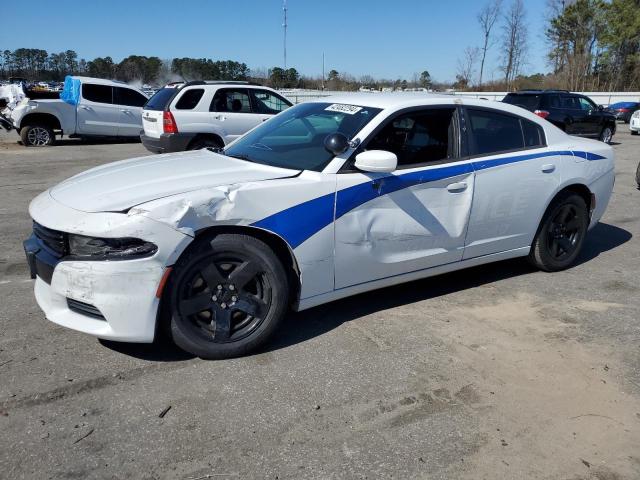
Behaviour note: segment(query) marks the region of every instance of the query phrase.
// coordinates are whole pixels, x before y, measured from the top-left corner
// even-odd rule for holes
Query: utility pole
[[[323,92],[325,88],[325,55],[323,51],[322,56],[322,86],[321,88]]]
[[[284,36],[283,41],[284,63],[284,68],[286,71],[287,65],[287,54],[286,50],[287,28],[287,0],[283,0],[283,25]]]

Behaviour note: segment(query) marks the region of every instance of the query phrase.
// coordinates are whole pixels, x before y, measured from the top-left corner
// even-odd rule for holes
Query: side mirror
[[[598,109],[599,111],[603,111],[604,110],[604,106],[602,105],[598,105]]]
[[[365,172],[380,173],[387,173],[395,171],[397,167],[397,157],[394,153],[382,150],[370,150],[358,154],[356,157],[354,166],[358,169]]]
[[[328,135],[324,141],[324,148],[335,155],[339,155],[345,152],[349,147],[349,140],[344,134],[336,132]]]

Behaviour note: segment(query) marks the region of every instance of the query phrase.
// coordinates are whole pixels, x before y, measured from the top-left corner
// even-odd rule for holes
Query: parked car
[[[630,120],[633,113],[640,110],[640,102],[619,102],[613,104],[606,108],[606,110],[615,116],[617,120],[622,121],[625,123],[630,123]]]
[[[221,148],[272,116],[290,107],[292,103],[270,88],[250,84],[246,82],[233,82],[198,81],[185,83],[172,83],[160,90],[145,104],[142,118],[144,131],[141,135],[142,142],[149,151],[161,153],[198,149],[208,147]]]
[[[632,135],[638,135],[640,132],[640,109],[632,114],[629,125],[630,131]]]
[[[13,108],[7,116],[13,127],[20,135],[24,146],[46,146],[54,144],[56,135],[67,135],[73,137],[111,136],[116,137],[138,137],[142,126],[142,107],[148,99],[141,91],[122,82],[85,77],[67,77],[64,88],[57,99],[30,100],[26,99]]]
[[[507,94],[503,100],[503,102],[522,107],[549,121],[568,134],[585,137],[598,139],[606,143],[611,141],[616,131],[616,119],[614,115],[604,110],[604,108],[595,104],[591,99],[583,95],[561,90],[524,90]]]
[[[551,272],[568,268],[576,261],[588,230],[597,224],[608,204],[614,183],[614,151],[604,143],[569,136],[534,114],[505,103],[420,94],[353,94],[301,103],[263,123],[220,152],[209,149],[128,160],[100,166],[71,178],[37,196],[28,208],[34,223],[33,236],[24,243],[38,303],[52,322],[103,338],[134,342],[152,342],[158,327],[168,332],[178,346],[204,358],[221,358],[248,353],[269,340],[290,308],[301,310],[362,292],[503,259],[525,257],[538,268]]]

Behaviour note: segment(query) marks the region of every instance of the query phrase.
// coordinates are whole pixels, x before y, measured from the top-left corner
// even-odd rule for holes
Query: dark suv
[[[503,102],[522,107],[549,121],[569,134],[585,137],[596,138],[609,144],[616,130],[616,120],[615,116],[594,103],[591,99],[583,95],[561,90],[524,90],[507,94]]]

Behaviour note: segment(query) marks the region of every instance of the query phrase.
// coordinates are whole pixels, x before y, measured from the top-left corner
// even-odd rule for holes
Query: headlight
[[[634,118],[640,118],[640,110],[638,110],[634,112],[632,116]]]
[[[107,260],[126,259],[142,257],[153,255],[157,250],[157,245],[140,239],[132,238],[99,238],[68,234],[69,252],[71,256],[86,259],[100,259]]]

